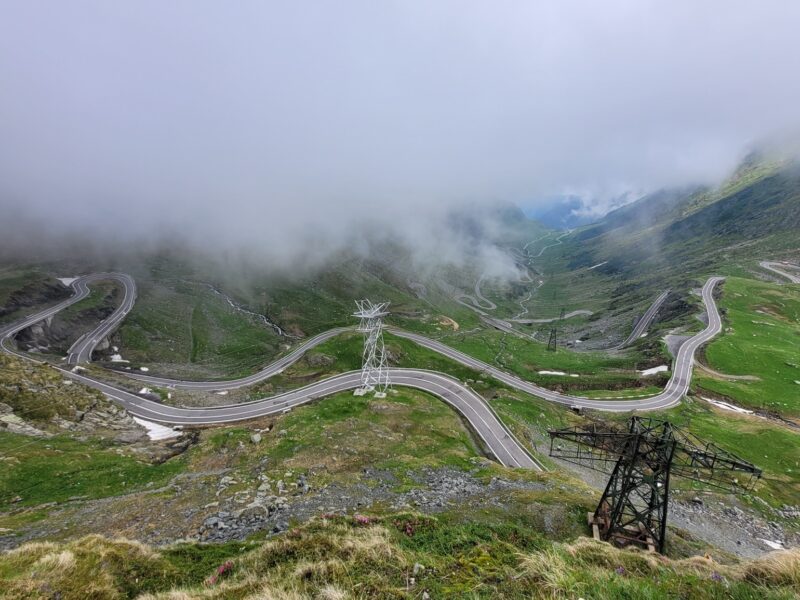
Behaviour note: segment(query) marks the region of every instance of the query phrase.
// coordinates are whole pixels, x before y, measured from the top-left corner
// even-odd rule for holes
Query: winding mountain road
[[[361,387],[361,373],[356,371],[340,374],[292,391],[252,402],[209,408],[182,408],[161,404],[69,369],[53,365],[65,376],[98,390],[121,405],[132,415],[146,420],[173,425],[201,425],[229,423],[286,412],[294,407],[336,393]],[[505,466],[544,470],[541,464],[500,420],[485,400],[458,380],[442,373],[415,369],[390,369],[390,377],[394,385],[415,388],[435,395],[462,415],[479,438],[486,451]],[[101,280],[116,280],[124,286],[125,294],[121,305],[96,328],[79,339],[69,350],[70,364],[89,360],[94,349],[124,318],[132,308],[136,295],[135,283],[128,275],[117,273],[103,273],[79,278],[70,283],[75,292],[72,297],[52,307],[0,329],[0,349],[25,359],[40,362],[17,350],[11,344],[15,335],[24,329],[53,315],[88,296],[88,283]],[[347,330],[340,328],[325,332],[307,341],[291,353],[252,376],[231,382],[174,382],[190,389],[218,389],[222,386],[240,387],[268,378],[299,359],[305,351]],[[149,378],[160,384],[167,380]]]
[[[119,307],[107,318],[102,321],[95,329],[79,338],[68,350],[67,364],[74,365],[89,363],[92,355],[97,346],[117,328],[134,305],[136,297],[136,286],[134,280],[129,275],[121,273],[90,274],[75,282],[85,288],[88,295],[87,284],[102,280],[115,280],[123,285],[124,293],[123,299]]]
[[[786,263],[770,261],[762,261],[759,263],[761,267],[788,279],[790,282],[795,284],[800,283],[800,276],[795,275],[784,270],[787,266],[800,269],[800,267]]]
[[[164,378],[136,373],[120,372],[127,376],[146,383],[162,387],[200,391],[216,391],[231,390],[255,384],[271,377],[279,373],[289,366],[297,361],[308,351],[330,339],[354,329],[345,327],[331,329],[308,339],[291,352],[253,374],[245,377],[231,380],[213,381],[186,381]]]
[[[662,393],[648,398],[636,400],[606,401],[558,393],[533,384],[429,338],[406,331],[391,329],[392,333],[426,347],[466,366],[479,370],[514,388],[547,400],[563,404],[609,411],[651,410],[667,408],[678,403],[689,388],[694,352],[721,331],[721,320],[713,298],[713,289],[722,278],[712,276],[703,287],[702,295],[708,318],[708,326],[681,346],[670,379]],[[144,398],[82,374],[56,366],[65,375],[99,390],[126,408],[132,415],[153,421],[176,425],[194,425],[228,423],[279,413],[327,395],[360,387],[360,374],[356,372],[343,373],[286,393],[247,403],[209,408],[183,408],[169,406]],[[481,439],[489,453],[506,466],[542,469],[541,465],[512,434],[483,399],[463,383],[443,373],[414,369],[397,369],[389,371],[394,385],[416,388],[435,395],[458,411]],[[127,275],[118,273],[101,273],[78,278],[69,285],[76,291],[72,297],[52,307],[0,329],[0,349],[32,361],[30,356],[15,349],[11,344],[15,335],[26,328],[53,315],[88,296],[88,283],[100,280],[112,279],[120,282],[125,290],[122,303],[106,320],[71,347],[67,364],[88,361],[94,349],[124,318],[132,308],[136,297],[135,281]],[[286,356],[248,377],[222,382],[192,382],[172,380],[136,374],[134,378],[156,385],[179,388],[206,390],[233,389],[267,379],[299,359],[306,351],[347,330],[338,327],[308,340]]]
[[[680,347],[672,369],[672,376],[661,393],[645,399],[612,401],[608,400],[600,400],[555,392],[529,382],[436,341],[417,334],[391,328],[393,334],[409,339],[424,347],[442,354],[459,363],[485,373],[513,388],[536,396],[546,400],[571,406],[617,412],[636,410],[654,410],[668,408],[678,404],[689,388],[695,351],[721,331],[721,320],[713,296],[713,291],[717,283],[725,278],[713,277],[706,281],[702,290],[702,296],[706,309],[708,324],[705,329],[688,340]]]

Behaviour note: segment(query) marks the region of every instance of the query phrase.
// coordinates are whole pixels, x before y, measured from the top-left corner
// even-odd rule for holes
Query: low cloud
[[[313,265],[338,249],[358,246],[368,233],[387,228],[417,250],[417,259],[463,256],[470,240],[441,226],[447,215],[466,206],[504,202],[521,203],[578,189],[584,198],[617,198],[626,192],[718,180],[734,166],[752,142],[799,125],[800,79],[794,76],[800,41],[796,33],[800,5],[789,2],[498,2],[272,4],[260,2],[223,3],[189,0],[173,2],[6,3],[0,33],[0,201],[4,242],[75,235],[123,247],[176,238],[218,254],[252,252],[264,261]],[[491,246],[477,251],[494,264]]]

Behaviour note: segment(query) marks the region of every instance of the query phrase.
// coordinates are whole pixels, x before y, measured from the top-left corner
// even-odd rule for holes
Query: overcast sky
[[[294,239],[299,228],[337,230],[361,213],[377,213],[399,222],[421,209],[501,199],[526,204],[564,192],[602,200],[629,191],[720,179],[754,141],[797,128],[800,122],[800,1],[586,1],[304,1],[288,2],[150,1],[4,0],[0,6],[0,206],[4,217],[23,211],[34,218],[54,208],[63,226],[76,222],[136,230],[182,228],[188,232],[227,239]]]

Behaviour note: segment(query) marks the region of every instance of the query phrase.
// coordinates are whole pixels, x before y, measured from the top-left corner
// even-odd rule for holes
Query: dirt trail
[[[729,380],[752,381],[760,381],[760,377],[749,375],[730,375],[721,373],[712,369],[696,360],[693,362],[699,369],[715,377]]]

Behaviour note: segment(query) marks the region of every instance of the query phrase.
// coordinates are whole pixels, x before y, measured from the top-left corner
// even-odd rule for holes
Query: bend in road
[[[800,283],[800,276],[795,275],[784,270],[783,269],[787,266],[793,267],[800,270],[800,266],[790,265],[789,263],[785,263],[770,261],[762,261],[758,264],[763,268],[773,272],[787,279],[792,283],[796,284]]]
[[[136,299],[136,286],[134,280],[129,275],[120,273],[104,273],[90,275],[80,278],[77,283],[84,287],[90,283],[101,280],[112,280],[117,281],[123,285],[124,295],[121,303],[110,316],[105,319],[93,330],[79,338],[68,350],[67,364],[74,365],[89,363],[92,355],[98,344],[115,330],[133,307]]]
[[[361,372],[353,371],[334,376],[295,390],[274,396],[250,402],[210,408],[182,408],[161,404],[82,375],[59,369],[66,375],[102,392],[120,404],[131,414],[147,420],[174,425],[197,425],[224,424],[287,412],[295,407],[335,393],[356,389],[361,386]],[[456,379],[441,373],[412,369],[390,369],[390,377],[393,384],[418,389],[436,396],[460,413],[481,440],[489,453],[505,466],[544,470],[539,461],[532,456],[499,419],[483,399]]]

